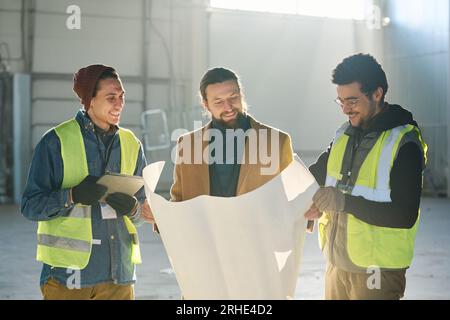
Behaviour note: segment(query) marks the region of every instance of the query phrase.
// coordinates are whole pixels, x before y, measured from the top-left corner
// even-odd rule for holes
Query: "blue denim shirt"
[[[21,212],[28,219],[34,221],[44,221],[69,214],[74,205],[68,205],[69,189],[61,189],[63,178],[63,165],[60,148],[60,141],[53,128],[47,132],[42,138],[35,149],[21,205]],[[123,218],[103,220],[101,215],[100,206],[97,204],[92,207],[92,227],[93,239],[99,240],[100,244],[93,244],[89,264],[80,272],[79,277],[81,287],[88,287],[99,283],[112,282],[118,284],[132,284],[136,281],[135,266],[131,261],[131,238],[124,223]],[[76,119],[80,125],[84,141],[88,165],[89,175],[102,176],[106,171],[119,173],[121,157],[120,142],[118,132],[115,133],[110,146],[110,154],[107,160],[107,150],[95,132],[92,122],[81,109],[76,115]],[[40,281],[41,287],[51,277],[66,286],[74,278],[74,271],[63,268],[52,267],[44,263]],[[142,171],[146,164],[145,156],[141,145],[134,174],[142,177]],[[143,222],[139,212],[132,220],[134,224],[139,225]],[[136,196],[141,203],[146,199],[142,188]]]

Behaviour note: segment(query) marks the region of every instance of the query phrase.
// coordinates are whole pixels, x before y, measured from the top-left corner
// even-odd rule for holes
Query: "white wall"
[[[381,60],[380,45],[373,42],[380,37],[379,31],[369,31],[363,23],[355,23],[350,20],[332,19],[223,10],[213,10],[210,17],[210,67],[222,65],[235,70],[241,77],[251,112],[260,120],[288,132],[292,137],[294,149],[299,151],[304,161],[310,163],[330,142],[336,130],[346,119],[342,114],[341,109],[333,101],[336,97],[335,85],[331,84],[331,73],[338,63],[347,56],[360,51],[369,52]],[[374,41],[366,41],[367,37]]]
[[[385,68],[390,86],[387,97],[388,102],[400,104],[412,111],[422,130],[424,138],[429,147],[429,154],[428,170],[425,176],[425,188],[433,189],[433,182],[437,190],[430,191],[443,192],[450,189],[449,161],[450,157],[450,133],[449,126],[450,122],[449,89],[449,2],[445,0],[397,0],[395,1],[384,1],[384,13],[390,17],[392,22],[384,31],[384,52]]]
[[[2,0],[0,3],[0,56],[9,63],[10,70],[17,71],[22,71],[24,67],[23,62],[21,32],[21,11],[20,13],[21,6],[21,2],[16,0]]]
[[[126,92],[126,103],[121,125],[132,129],[137,135],[141,136],[140,115],[144,109],[162,108],[168,112],[170,130],[189,125],[192,105],[197,104],[197,81],[207,66],[206,27],[205,0],[132,0],[128,1],[114,0],[79,0],[75,2],[68,0],[48,0],[26,1],[28,13],[25,17],[25,57],[22,56],[21,1],[13,0],[0,0],[0,41],[8,44],[11,58],[8,62],[11,72],[26,72],[32,74],[31,130],[30,149],[34,148],[44,132],[62,121],[72,117],[80,106],[78,99],[72,91],[72,75],[81,67],[95,63],[100,63],[115,66],[122,78]],[[81,10],[81,30],[69,30],[66,26],[66,21],[69,16],[66,12],[67,6],[77,4]],[[160,160],[170,160],[170,150],[147,153],[151,161]],[[169,162],[163,181],[169,185],[171,178],[171,166]],[[4,56],[4,46],[0,52]]]
[[[80,0],[75,3],[69,0],[39,0],[34,2],[35,6],[26,8],[32,12],[31,17],[26,17],[26,23],[32,25],[25,36],[31,40],[27,51],[32,67],[28,70],[21,54],[21,1],[13,0],[3,0],[0,4],[0,42],[7,43],[12,59],[8,59],[11,72],[25,71],[33,74],[32,128],[34,145],[45,130],[76,112],[79,104],[72,90],[71,78],[74,72],[83,66],[94,63],[101,63],[114,66],[122,77],[127,94],[126,110],[122,125],[130,127],[139,135],[139,115],[143,109],[160,108],[167,110],[173,128],[185,125],[183,113],[197,103],[197,81],[206,67],[207,60],[206,35],[206,13],[204,0],[133,0],[124,2],[120,0]],[[69,30],[66,26],[66,21],[69,16],[66,10],[73,3],[81,8],[81,30]],[[1,47],[2,56],[6,55],[6,49]],[[143,76],[148,77],[145,86]],[[28,6],[33,2],[25,1]],[[146,34],[144,40],[144,26]]]
[[[55,125],[73,116],[80,105],[78,100],[72,90],[71,75],[81,67],[95,63],[100,63],[114,66],[122,77],[131,76],[139,76],[141,72],[142,50],[141,1],[130,1],[125,8],[120,0],[108,1],[108,5],[102,1],[94,1],[81,0],[76,3],[81,9],[81,30],[69,30],[66,26],[66,20],[69,16],[65,10],[73,1],[36,0],[34,21],[32,73],[42,75],[33,78],[32,113],[32,136],[33,146],[37,143],[44,132]],[[139,115],[142,110],[142,88],[131,88],[137,84],[130,84],[124,81],[127,97],[134,102],[127,102],[121,125],[130,127],[136,134],[140,134],[139,125]],[[54,75],[68,75],[64,78],[52,79]]]

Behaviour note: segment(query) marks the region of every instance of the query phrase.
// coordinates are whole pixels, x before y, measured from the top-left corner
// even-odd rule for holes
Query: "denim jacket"
[[[131,261],[131,238],[124,223],[123,219],[102,219],[99,203],[92,206],[92,232],[94,241],[90,258],[88,265],[74,278],[74,271],[64,268],[52,267],[44,263],[41,274],[40,285],[44,285],[50,278],[54,279],[64,285],[86,287],[92,286],[96,284],[110,282],[118,284],[132,284],[136,281],[135,266]],[[35,149],[24,193],[22,197],[21,212],[28,219],[34,221],[44,221],[67,215],[74,205],[69,205],[69,189],[61,189],[63,178],[63,166],[60,141],[53,128],[42,137]],[[106,171],[120,173],[121,150],[118,130],[114,135],[108,149],[104,145],[101,139],[95,131],[95,126],[81,109],[76,115],[76,119],[80,125],[85,146],[89,175],[102,176]],[[134,174],[142,177],[142,171],[146,164],[145,155],[141,145]],[[143,221],[139,212],[131,218],[135,225],[140,225]],[[135,195],[141,204],[144,200],[145,196],[143,188]],[[75,279],[79,279],[78,283],[73,283]]]

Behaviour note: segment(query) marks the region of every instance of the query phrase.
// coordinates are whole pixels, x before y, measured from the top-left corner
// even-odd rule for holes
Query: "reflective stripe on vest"
[[[356,183],[351,193],[353,196],[361,196],[368,200],[380,202],[391,202],[390,192],[391,192],[389,183],[390,179],[390,173],[395,155],[396,145],[398,148],[401,139],[405,133],[411,131],[413,127],[411,126],[405,126],[397,127],[391,130],[385,135],[384,139],[379,139],[382,146],[381,152],[377,161],[376,180],[373,186],[369,182],[369,186],[361,185]]]
[[[91,206],[75,205],[68,215],[47,221],[38,222],[38,237],[37,260],[41,261],[54,267],[77,269],[84,269],[89,261],[92,245]],[[72,119],[61,124],[54,129],[61,142],[61,154],[63,162],[64,173],[62,185],[62,189],[67,189],[77,185],[88,175],[88,168],[84,143],[79,124],[76,120]],[[121,150],[121,173],[130,175],[134,173],[140,146],[139,142],[131,131],[120,128],[119,135]],[[131,256],[132,262],[136,264],[141,263],[139,244],[136,228],[129,218],[125,216],[124,222],[132,240],[132,249]]]
[[[83,252],[90,252],[91,248],[91,243],[86,241],[68,238],[46,234],[38,234],[38,243],[44,246],[58,248],[71,250]]]
[[[333,140],[333,145],[330,154],[331,156],[331,152],[340,154],[343,158],[348,140],[348,136],[344,134],[348,127],[349,127],[349,123],[346,123],[338,129]],[[342,175],[340,172],[340,168],[332,168],[331,171],[328,165],[327,169],[327,173],[325,185],[328,186],[336,186],[338,181],[342,179]]]
[[[383,268],[398,269],[408,267],[411,262],[413,255],[414,242],[419,220],[418,218],[414,226],[410,229],[378,227],[361,221],[349,212],[347,216],[347,225],[340,231],[346,233],[346,249],[348,257],[356,267],[366,268],[374,265]],[[391,202],[390,193],[390,172],[403,138],[407,134],[418,136],[415,140],[426,157],[427,145],[423,142],[419,129],[411,125],[397,127],[382,133],[364,161],[360,169],[354,186],[349,194],[356,196],[362,196],[368,200],[380,202]],[[342,178],[341,169],[348,140],[348,136],[344,134],[346,128],[341,128],[336,134],[328,161],[327,170],[326,186],[336,186]],[[323,248],[328,240],[326,236],[326,229],[332,227],[329,213],[324,213],[319,220],[319,245]],[[327,254],[335,254],[336,259],[343,257],[342,253],[333,252]],[[339,265],[339,260],[334,262]]]

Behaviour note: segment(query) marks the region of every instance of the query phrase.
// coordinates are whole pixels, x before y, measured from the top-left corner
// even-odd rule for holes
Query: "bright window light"
[[[370,0],[289,0],[210,0],[210,6],[213,8],[217,8],[239,10],[276,13],[304,15],[321,17],[325,17],[347,19],[364,20],[365,14],[366,6],[371,4]]]
[[[278,13],[291,14],[295,14],[297,9],[297,0],[211,0],[210,3],[211,7],[240,10],[250,11],[267,12]]]

